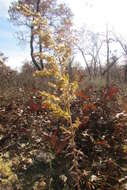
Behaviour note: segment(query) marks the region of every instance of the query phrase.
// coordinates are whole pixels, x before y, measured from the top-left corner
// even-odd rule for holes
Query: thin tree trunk
[[[79,49],[82,55],[86,65],[88,72],[88,73],[90,77],[91,80],[91,72],[88,64],[86,58],[82,49],[80,47]]]
[[[32,61],[35,66],[38,70],[42,70],[41,69],[34,57],[34,49],[33,45],[34,41],[33,28],[33,26],[31,26],[31,30],[30,43],[30,50]]]
[[[108,25],[106,28],[106,38],[107,52],[107,72],[106,79],[106,83],[107,89],[109,86],[110,80],[109,76],[110,78],[109,73],[109,69],[110,71],[109,67],[110,63],[109,62],[109,38]]]
[[[30,43],[31,56],[32,60],[33,63],[38,70],[42,70],[44,67],[44,65],[42,59],[40,59],[40,63],[37,63],[36,59],[34,57],[34,36],[33,32],[34,28],[35,27],[31,26],[31,30]],[[42,53],[42,46],[41,41],[39,36],[39,53]],[[37,3],[36,11],[39,12],[40,0],[38,0]]]

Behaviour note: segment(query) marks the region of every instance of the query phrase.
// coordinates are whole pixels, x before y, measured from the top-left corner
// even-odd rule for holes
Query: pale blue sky
[[[13,24],[9,22],[8,17],[8,11],[9,5],[11,1],[12,0],[0,0],[0,51],[2,51],[8,58],[8,60],[7,65],[8,65],[15,69],[18,69],[26,59],[30,59],[29,56],[29,51],[27,47],[26,48],[23,46],[19,46],[18,41],[16,38],[16,31],[18,31],[18,30]]]
[[[105,27],[106,23],[109,23],[117,33],[119,33],[125,37],[126,39],[127,37],[127,26],[126,22],[127,14],[126,8],[127,10],[127,0],[63,0],[71,7],[73,12],[75,16],[74,18],[74,22],[76,26],[80,26],[84,23],[88,25],[92,30],[97,31],[105,31]],[[25,49],[24,47],[18,46],[18,42],[15,37],[16,28],[10,23],[8,21],[8,9],[9,5],[12,0],[0,0],[0,51],[1,51],[6,54],[5,55],[9,57],[8,59],[8,63],[7,64],[11,66],[13,68],[18,68],[25,59],[28,58],[29,60],[29,53],[28,48]]]
[[[28,49],[23,46],[19,46],[18,44],[18,40],[16,38],[16,31],[17,31],[15,27],[8,21],[8,18],[4,17],[0,17],[0,51],[2,51],[8,58],[8,60],[7,65],[8,65],[15,69],[21,66],[21,63],[27,58],[28,54]]]

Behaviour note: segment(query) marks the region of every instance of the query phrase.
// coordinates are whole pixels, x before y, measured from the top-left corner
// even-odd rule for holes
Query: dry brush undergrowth
[[[77,117],[79,118],[79,126],[75,128],[74,141],[74,145],[72,146],[71,128],[66,118],[59,117],[55,117],[42,99],[39,92],[32,92],[28,91],[29,97],[24,96],[25,92],[24,91],[19,93],[16,100],[14,96],[9,100],[1,96],[0,103],[0,131],[1,137],[0,141],[1,163],[5,161],[4,167],[8,167],[11,169],[3,169],[4,172],[9,171],[9,175],[8,172],[0,177],[10,183],[9,188],[14,189],[31,189],[36,187],[36,189],[78,189],[75,186],[75,177],[77,171],[73,168],[74,158],[73,151],[81,153],[77,155],[76,160],[80,177],[79,184],[81,189],[118,189],[122,189],[122,184],[126,179],[126,143],[126,115],[120,114],[122,111],[117,99],[119,94],[117,87],[111,87],[108,90],[104,88],[96,91],[93,87],[89,87],[81,91],[77,91],[76,95],[76,99],[72,102],[70,107],[73,125]],[[14,179],[10,182],[6,179],[11,179],[10,175],[14,175]]]

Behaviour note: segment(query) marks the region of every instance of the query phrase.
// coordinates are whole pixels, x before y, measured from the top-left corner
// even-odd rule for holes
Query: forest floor
[[[53,131],[57,129],[55,128],[62,124],[61,121],[54,120],[51,115],[49,110],[44,106],[40,96],[38,92],[34,89],[17,89],[13,88],[8,91],[0,93],[0,154],[3,155],[6,159],[10,159],[12,163],[12,169],[17,175],[19,179],[20,183],[16,186],[20,189],[20,184],[21,182],[24,190],[31,189],[35,186],[37,181],[44,187],[46,182],[51,174],[48,172],[49,166],[55,155],[45,150],[49,148],[48,143],[50,142],[52,146],[54,142],[53,136],[47,135],[51,133],[51,126]],[[127,100],[126,91],[119,93],[117,100],[117,106],[114,102],[112,105],[113,106],[112,113],[119,121],[119,123],[124,123],[124,126],[127,126]],[[107,101],[110,101],[110,97],[112,99],[116,92],[115,88],[108,91]],[[61,153],[64,148],[64,145],[60,146],[55,144],[54,148],[57,153]],[[78,100],[73,107],[75,114],[79,112],[78,108]],[[92,98],[92,102],[96,96],[98,92],[94,91],[93,96],[90,91]],[[86,97],[80,92],[78,95],[81,99]],[[88,111],[88,107],[85,107],[86,115]],[[40,162],[44,162],[42,168],[40,166]],[[96,107],[91,106],[92,112]],[[122,180],[124,181],[126,178],[126,174]],[[63,167],[59,170],[63,170],[64,165],[62,161]],[[58,175],[62,174],[61,171],[56,171],[60,174]],[[60,186],[54,190],[59,190]],[[124,146],[124,149],[127,149],[127,147]],[[124,187],[125,190],[127,187]],[[82,129],[82,125],[80,128]],[[127,173],[127,171],[124,172]],[[41,179],[44,178],[44,180]]]

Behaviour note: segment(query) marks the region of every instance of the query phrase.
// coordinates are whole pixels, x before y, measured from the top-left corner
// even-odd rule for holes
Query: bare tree
[[[106,41],[107,55],[107,61],[106,59],[107,65],[106,72],[104,73],[107,73],[106,78],[106,82],[108,88],[109,86],[109,81],[110,83],[109,79],[110,81],[109,77],[109,73],[110,67],[109,68],[110,64],[110,61],[109,63],[110,56],[109,58],[110,54],[109,44],[110,42],[109,35],[108,26],[106,26]]]
[[[112,74],[111,71],[114,65],[115,66],[117,64],[122,56],[120,50],[119,52],[120,47],[113,33],[113,31],[109,30],[108,25],[106,27],[106,32],[101,33],[97,33],[89,30],[85,27],[86,28],[81,29],[81,31],[77,33],[77,39],[78,39],[75,45],[78,51],[79,52],[80,52],[84,61],[86,69],[87,69],[88,75],[90,79],[94,79],[100,77],[106,78],[107,87],[109,86],[110,82],[110,78]],[[118,68],[117,65],[116,68]]]
[[[83,28],[78,34],[78,43],[75,43],[75,45],[77,48],[77,49],[81,54],[83,59],[88,72],[89,77],[90,79],[95,78],[96,78],[97,74],[99,69],[101,73],[102,71],[102,69],[100,57],[100,52],[103,44],[103,40],[101,39],[101,35],[99,33],[95,33],[85,28]]]
[[[120,45],[123,51],[123,53],[122,51],[123,55],[127,61],[127,41],[121,37],[116,36],[116,39],[117,41]],[[124,71],[124,80],[127,84],[127,64],[125,60]]]

